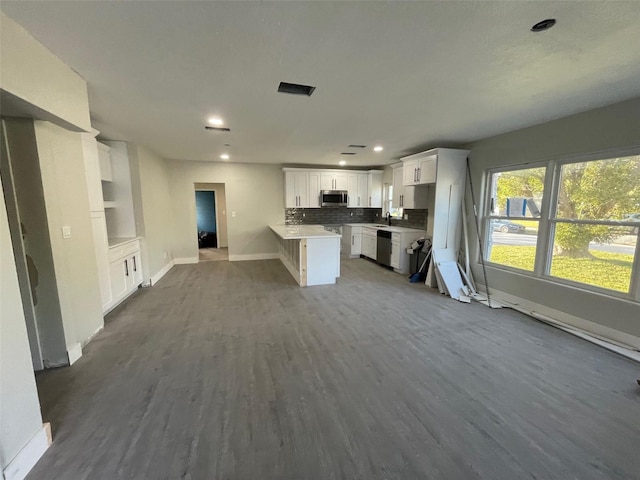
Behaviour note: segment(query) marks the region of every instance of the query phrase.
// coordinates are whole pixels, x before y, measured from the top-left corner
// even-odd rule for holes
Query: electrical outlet
[[[404,214],[404,220],[408,220],[409,217],[408,214]]]
[[[350,216],[353,216],[353,212],[352,213],[351,211]]]
[[[66,239],[71,237],[71,227],[69,226],[63,226],[62,229],[62,237]]]
[[[306,217],[306,213],[303,212],[302,215],[302,217]]]
[[[236,217],[236,212],[234,211],[231,212],[231,217],[234,218]]]

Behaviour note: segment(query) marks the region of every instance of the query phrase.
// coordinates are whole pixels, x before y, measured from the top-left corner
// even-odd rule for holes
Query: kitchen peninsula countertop
[[[270,225],[271,230],[283,239],[300,239],[323,238],[341,238],[341,235],[334,232],[326,231],[322,225]]]

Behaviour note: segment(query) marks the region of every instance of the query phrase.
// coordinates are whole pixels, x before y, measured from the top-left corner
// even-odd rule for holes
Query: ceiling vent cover
[[[342,152],[341,155],[356,155],[356,153],[352,152]]]
[[[358,148],[362,149],[366,148],[366,145],[352,144],[348,145],[348,148]]]
[[[311,96],[314,91],[316,87],[305,85],[289,83],[284,82],[280,82],[278,89],[278,92],[282,93],[286,93],[296,95]]]
[[[222,127],[205,126],[206,131],[207,130],[210,130],[224,132],[230,132],[230,128]]]

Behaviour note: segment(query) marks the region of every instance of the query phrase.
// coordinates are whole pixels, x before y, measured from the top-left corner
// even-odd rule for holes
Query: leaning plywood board
[[[438,262],[437,267],[450,296],[455,299],[459,299],[461,290],[463,288],[463,284],[458,267],[457,262],[453,261],[446,261],[442,262]]]
[[[442,249],[432,249],[432,259],[430,263],[425,282],[425,284],[431,287],[435,287],[437,278],[435,270],[436,266],[438,262],[447,261],[456,261],[456,253],[454,249],[446,248]]]

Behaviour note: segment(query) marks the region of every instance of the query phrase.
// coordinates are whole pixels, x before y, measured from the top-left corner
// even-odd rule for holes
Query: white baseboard
[[[634,351],[640,351],[640,338],[581,318],[555,309],[520,298],[499,290],[491,289],[491,296],[507,306],[545,322],[555,325],[568,332],[591,341],[589,337],[594,337],[594,343],[606,347],[602,341]],[[618,349],[611,348],[611,350],[621,353]],[[632,352],[629,358],[636,359]]]
[[[229,261],[244,261],[261,260],[280,259],[280,253],[266,253],[264,254],[256,254],[234,255],[229,255]]]
[[[173,261],[175,265],[184,264],[196,264],[200,261],[198,257],[186,257],[184,258],[175,258]]]
[[[167,273],[169,272],[171,268],[175,265],[175,260],[172,260],[172,261],[168,263],[158,272],[153,276],[152,276],[150,281],[150,285],[153,286]]]
[[[11,460],[2,473],[5,480],[23,480],[48,448],[50,444],[48,432],[48,425],[44,424],[15,457]]]
[[[69,359],[69,365],[73,365],[78,359],[82,357],[82,346],[80,342],[78,342],[68,349],[67,352]]]

